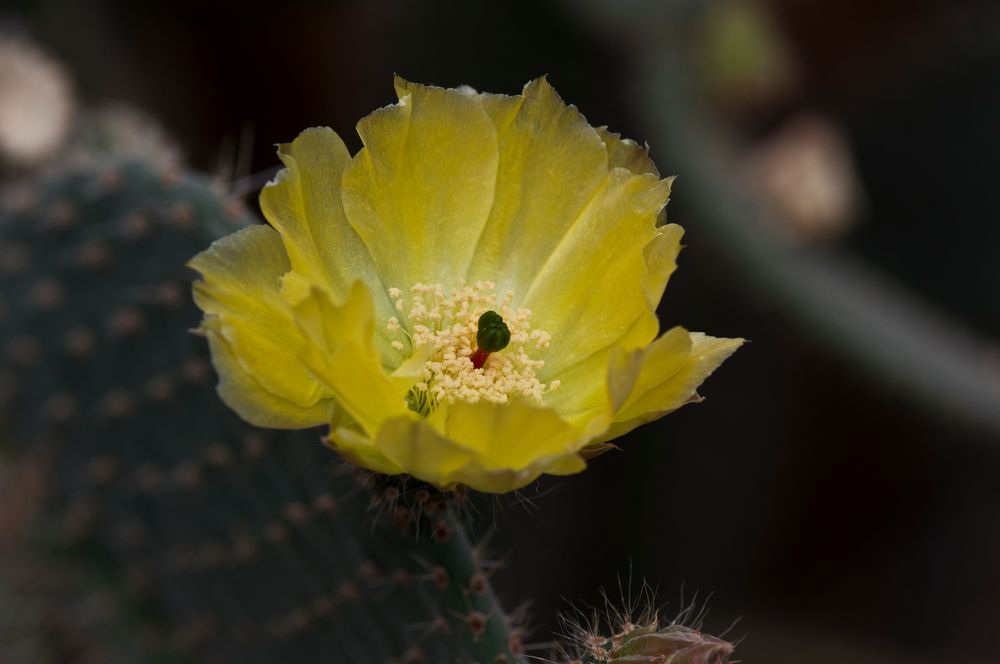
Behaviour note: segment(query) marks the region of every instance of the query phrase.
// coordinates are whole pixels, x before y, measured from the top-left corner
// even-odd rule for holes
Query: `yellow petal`
[[[373,444],[383,455],[415,477],[442,487],[455,485],[457,474],[474,460],[475,452],[460,446],[432,428],[425,420],[402,417],[398,417],[385,422]]]
[[[497,173],[497,132],[477,96],[454,90],[416,85],[397,79],[400,103],[379,109],[359,122],[358,131],[364,144],[343,176],[343,200],[348,219],[373,257],[385,285],[406,290],[417,282],[451,285],[465,277],[476,243],[491,208]]]
[[[332,447],[343,457],[355,464],[373,471],[392,475],[404,473],[409,473],[408,469],[391,461],[380,451],[376,448],[373,441],[362,433],[352,428],[332,426],[327,442]]]
[[[505,404],[499,404],[483,401],[474,403],[458,402],[450,407],[444,426],[444,433],[463,447],[475,452],[478,462],[487,470],[522,470],[537,464],[539,459],[564,456],[577,450],[578,431],[563,420],[551,409],[539,408],[519,400],[514,400]]]
[[[649,146],[639,146],[634,140],[622,138],[620,134],[610,131],[605,127],[599,127],[595,129],[605,145],[608,155],[609,166],[613,168],[617,167],[624,168],[636,174],[651,174],[659,177],[659,171],[649,157]]]
[[[545,395],[546,405],[557,411],[561,417],[575,426],[596,426],[601,422],[607,427],[628,398],[645,361],[643,353],[637,350],[626,350],[625,344],[619,344],[595,353],[560,373],[558,377],[568,389],[560,388]],[[649,324],[643,319],[638,319],[634,325],[641,330]],[[636,332],[631,331],[625,334],[626,338],[638,336]]]
[[[681,249],[681,242],[684,232],[683,228],[675,224],[667,224],[658,227],[657,234],[643,249],[643,256],[645,263],[646,271],[642,279],[642,285],[646,294],[651,309],[655,311],[663,295],[669,279],[677,267],[677,258]]]
[[[246,421],[256,426],[283,429],[301,429],[319,425],[328,421],[331,404],[330,400],[322,400],[307,409],[267,390],[250,374],[244,369],[226,340],[217,330],[219,319],[213,316],[208,318],[203,325],[203,330],[209,342],[212,360],[219,379],[217,390],[223,401]]]
[[[296,323],[306,341],[299,359],[335,398],[338,405],[370,436],[376,433],[385,419],[409,413],[405,401],[406,390],[417,380],[417,376],[391,378],[385,374],[373,340],[374,313],[369,290],[360,282],[356,282],[343,304],[335,304],[325,290],[314,286],[308,295],[292,306]]]
[[[348,297],[354,281],[360,280],[369,288],[380,321],[395,315],[393,304],[381,282],[371,257],[355,231],[348,222],[343,208],[341,182],[344,170],[352,160],[342,140],[333,130],[326,127],[306,129],[292,143],[280,145],[278,153],[285,167],[261,192],[260,201],[262,210],[268,220],[280,234],[292,268],[307,282],[327,288],[336,301]],[[387,331],[381,328],[376,331],[376,341],[386,366],[395,366],[403,359],[400,352],[390,347],[391,339]]]
[[[367,441],[349,431],[337,431],[330,437],[338,450],[370,468],[395,466],[416,477],[442,487],[462,484],[481,491],[501,493],[525,486],[542,474],[572,474],[585,469],[585,463],[577,452],[581,445],[579,432],[550,411],[519,402],[504,405],[480,402],[454,404],[437,427],[431,420],[397,417],[386,421],[373,441]],[[365,463],[370,459],[376,459],[374,464]]]
[[[280,278],[290,269],[277,232],[266,226],[252,226],[240,230],[216,241],[207,249],[190,260],[188,266],[200,273],[203,279],[194,283],[194,295],[196,303],[205,313],[218,314],[254,312],[260,314],[269,311],[270,304],[261,300],[276,295]]]
[[[634,333],[628,344],[635,347],[649,343],[656,335],[658,322],[643,285],[648,273],[643,251],[663,230],[655,228],[655,218],[669,194],[667,186],[652,175],[638,176],[620,168],[610,174],[605,184],[541,266],[522,303],[532,311],[532,324],[549,332],[553,340],[552,345],[538,356],[547,363],[538,375],[546,382],[564,369],[601,350],[621,342],[628,331]]]
[[[585,265],[591,260],[601,277],[591,284],[567,265],[565,304],[560,301],[556,282],[546,292],[545,305],[531,304],[534,321],[553,335],[552,346],[539,357],[547,363],[538,373],[543,381],[560,380],[563,387],[546,395],[546,402],[570,422],[580,424],[606,411],[608,404],[618,402],[618,397],[608,392],[609,365],[615,362],[615,354],[643,347],[653,339],[659,326],[654,312],[670,274],[674,271],[683,231],[678,225],[668,225],[654,230],[654,237],[640,252],[637,241],[629,247],[628,238],[636,236],[629,231],[606,238],[595,230],[595,243],[613,253],[616,246],[623,247],[622,253],[633,252],[633,260],[600,258],[581,258]],[[557,312],[552,322],[542,322],[550,312]],[[623,377],[627,375],[616,369],[612,375]],[[589,353],[573,352],[579,348],[588,349]],[[581,248],[579,253],[586,254],[588,250]]]
[[[625,403],[616,414],[614,424],[599,440],[609,440],[622,435],[636,427],[656,419],[698,398],[697,389],[706,378],[743,343],[742,339],[713,338],[697,332],[688,333],[681,328],[673,328],[648,347],[639,352],[643,358],[642,368]]]
[[[546,80],[542,78],[526,84],[522,96],[481,95],[482,102],[496,125],[500,152],[494,201],[488,224],[483,229],[469,273],[470,282],[480,279],[496,281],[501,290],[512,289],[519,300],[523,299],[536,273],[592,199],[608,175],[606,150],[600,138],[576,109],[566,106]]]
[[[195,301],[207,315],[203,328],[209,331],[213,348],[223,343],[224,362],[219,364],[219,372],[230,402],[236,400],[234,391],[240,386],[267,391],[281,403],[300,408],[301,412],[289,420],[287,408],[282,407],[281,419],[290,421],[318,424],[308,419],[328,410],[328,405],[313,408],[329,396],[297,359],[303,340],[280,296],[280,279],[289,266],[277,233],[267,226],[254,226],[239,231],[219,240],[189,262],[189,266],[201,273],[202,279],[194,284]],[[252,380],[247,380],[233,373],[247,373]],[[262,419],[268,414],[257,414],[246,418]]]
[[[657,230],[656,218],[669,196],[669,181],[660,181],[647,158],[633,153],[640,148],[605,131],[596,131],[576,109],[565,104],[544,78],[530,82],[519,97],[480,95],[497,128],[501,156],[491,217],[481,235],[468,280],[492,280],[515,293],[515,303],[532,309],[532,325],[552,333],[553,345],[539,356],[547,363],[539,376],[548,381],[567,368],[622,340],[626,333],[631,332],[630,347],[650,342],[657,330],[651,295],[664,286],[670,261],[661,259],[679,236],[679,229]],[[653,242],[648,256],[656,265],[647,267],[644,251]],[[596,369],[603,374],[606,363]]]

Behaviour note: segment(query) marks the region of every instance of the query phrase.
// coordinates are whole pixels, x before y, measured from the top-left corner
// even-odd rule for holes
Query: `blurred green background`
[[[670,607],[711,594],[706,629],[743,639],[738,653],[744,662],[995,662],[1000,611],[1000,241],[1000,8],[992,2],[891,0],[653,1],[550,0],[545,2],[253,2],[10,0],[0,6],[0,34],[31,39],[64,66],[78,109],[117,104],[138,109],[159,123],[191,165],[213,172],[256,205],[256,190],[274,172],[274,145],[313,125],[330,125],[356,150],[355,121],[392,100],[392,73],[420,82],[512,93],[541,73],[592,122],[648,144],[661,173],[678,175],[667,216],[687,229],[685,250],[660,310],[663,323],[752,340],[702,388],[707,400],[634,432],[579,477],[543,481],[520,501],[497,501],[493,545],[511,560],[495,580],[508,605],[529,601],[538,640],[547,640],[565,597],[600,604],[599,590],[646,579]],[[17,163],[1,171],[10,183],[42,164]]]

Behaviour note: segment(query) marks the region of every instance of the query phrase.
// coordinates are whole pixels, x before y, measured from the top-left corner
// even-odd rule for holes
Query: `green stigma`
[[[479,317],[476,339],[479,349],[490,353],[500,351],[510,343],[510,330],[500,315],[494,311],[487,311]]]

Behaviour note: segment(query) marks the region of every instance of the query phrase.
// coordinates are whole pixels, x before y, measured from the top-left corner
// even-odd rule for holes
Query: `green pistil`
[[[487,311],[479,317],[476,339],[479,349],[489,353],[500,351],[510,343],[510,330],[500,315],[494,311]]]

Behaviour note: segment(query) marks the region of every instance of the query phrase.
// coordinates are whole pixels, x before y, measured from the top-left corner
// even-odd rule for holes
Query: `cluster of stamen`
[[[530,329],[530,310],[512,307],[514,294],[509,291],[500,296],[493,282],[481,281],[473,284],[460,283],[449,291],[439,284],[414,284],[407,297],[398,287],[389,289],[389,295],[404,322],[395,317],[389,319],[386,329],[400,336],[391,345],[398,350],[404,350],[409,346],[414,353],[423,352],[427,356],[422,377],[407,396],[410,408],[426,416],[441,403],[490,401],[503,404],[513,397],[520,397],[538,405],[543,404],[543,394],[559,387],[559,380],[544,384],[535,376],[545,361],[531,358],[528,351],[543,349],[549,345],[550,336],[546,331]],[[501,351],[484,353],[477,344],[477,334],[481,315],[490,311],[498,313],[510,334],[509,344]]]

